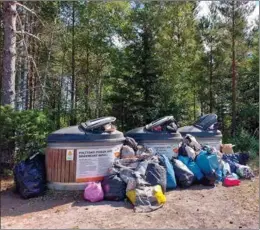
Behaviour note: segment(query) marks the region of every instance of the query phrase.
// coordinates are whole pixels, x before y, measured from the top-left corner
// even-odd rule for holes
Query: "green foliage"
[[[0,127],[1,133],[0,137],[1,149],[11,144],[13,145],[13,150],[15,150],[15,161],[21,160],[28,156],[31,152],[40,150],[46,146],[46,138],[49,133],[53,130],[53,125],[51,120],[42,112],[34,110],[19,111],[15,111],[8,106],[0,106]]]
[[[256,137],[249,133],[244,129],[242,128],[243,129],[239,130],[237,135],[233,138],[226,138],[222,141],[225,143],[232,143],[234,146],[235,144],[234,151],[238,152],[239,151],[245,152],[249,152],[251,157],[254,159],[255,158],[259,156],[259,141]]]
[[[250,2],[226,1],[219,2],[212,1],[209,5],[210,13],[201,19],[197,18],[197,2],[169,2],[165,1],[157,2],[147,1],[143,3],[136,1],[106,2],[78,1],[74,2],[75,13],[74,38],[76,51],[72,53],[72,2],[56,1],[23,2],[26,6],[36,12],[37,18],[27,12],[21,18],[24,28],[40,38],[40,42],[25,34],[28,47],[27,52],[23,43],[17,45],[17,60],[16,76],[21,83],[17,85],[17,108],[27,109],[31,103],[33,110],[18,112],[6,107],[1,109],[1,143],[7,145],[16,145],[17,154],[22,155],[32,148],[44,146],[44,139],[49,132],[70,125],[71,96],[72,54],[75,58],[76,98],[75,110],[77,123],[101,116],[115,116],[120,130],[125,131],[145,124],[162,116],[172,115],[183,125],[191,124],[200,115],[212,112],[217,114],[222,125],[220,128],[226,138],[230,133],[232,109],[232,79],[231,75],[232,65],[232,27],[233,3],[235,15],[235,35],[237,78],[237,128],[243,128],[234,141],[239,144],[242,137],[247,140],[250,145],[243,145],[255,152],[257,147],[254,141],[259,135],[259,64],[258,25],[250,32],[246,29],[247,18],[252,9]],[[37,68],[28,68],[23,55],[28,53],[35,60]],[[36,28],[29,28],[34,24]],[[249,133],[253,136],[251,141]]]

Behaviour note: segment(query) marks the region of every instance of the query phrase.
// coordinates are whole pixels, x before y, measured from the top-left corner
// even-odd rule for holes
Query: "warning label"
[[[88,181],[89,178],[99,178],[104,176],[107,174],[108,170],[112,165],[114,161],[115,158],[120,154],[120,150],[122,145],[116,145],[118,146],[110,147],[105,147],[93,149],[81,149],[77,150],[77,161],[76,176],[76,180],[81,182]]]
[[[152,148],[153,152],[159,154],[163,154],[169,158],[170,160],[173,157],[177,156],[178,146],[178,144],[145,144],[146,147],[151,148]]]
[[[73,161],[74,157],[74,150],[67,150],[66,153],[66,161]]]

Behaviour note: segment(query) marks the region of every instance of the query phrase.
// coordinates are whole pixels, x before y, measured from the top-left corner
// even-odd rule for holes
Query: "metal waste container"
[[[183,137],[188,134],[189,134],[195,137],[198,142],[203,145],[209,145],[215,147],[218,151],[220,148],[221,143],[222,145],[222,134],[220,130],[217,130],[217,115],[215,114],[207,114],[203,116],[202,116],[191,126],[185,126],[178,129],[178,133],[179,131]]]
[[[125,139],[123,133],[111,128],[112,123],[117,119],[113,117],[103,117],[94,120],[90,120],[77,126],[72,126],[55,131],[48,136],[48,144],[46,152],[46,167],[48,186],[50,189],[63,190],[80,190],[85,188],[86,182],[93,181],[101,181],[107,173],[109,167],[111,167],[114,159],[120,156],[120,150]]]
[[[136,128],[125,133],[125,136],[134,138],[138,144],[152,149],[154,153],[163,154],[167,156],[170,160],[173,156],[177,156],[178,148],[179,143],[182,141],[182,137],[180,133],[176,131],[177,125],[175,131],[172,129],[171,124],[175,121],[173,116],[166,116],[155,121],[143,127]]]

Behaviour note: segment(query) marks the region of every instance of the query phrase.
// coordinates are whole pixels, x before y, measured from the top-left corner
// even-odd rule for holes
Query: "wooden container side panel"
[[[70,166],[68,167],[70,167],[69,182],[75,182],[74,174],[75,172],[74,173],[75,169],[74,167],[75,155],[75,149],[73,152],[73,161],[69,161]]]
[[[48,160],[49,162],[48,151],[48,147],[45,153],[45,162],[46,176],[48,182],[49,176],[49,166],[48,168],[49,163]]]
[[[56,179],[59,183],[61,179],[60,176],[61,178],[61,172],[60,174],[61,168],[61,158],[62,152],[63,151],[59,150],[57,152],[58,157],[57,155],[57,164],[58,162],[57,167],[56,171],[57,171],[56,175]]]
[[[65,163],[66,157],[62,149],[61,151],[61,160],[60,165],[61,163],[60,176],[60,182],[65,182],[65,176],[64,178],[65,172]]]
[[[66,149],[54,149],[48,148],[46,152],[46,165],[47,181],[51,182],[55,182],[70,183],[76,182],[76,154],[77,150],[74,150],[74,156],[72,161],[67,161],[66,158]]]
[[[53,171],[52,176],[52,180],[53,182],[57,182],[56,178],[56,174],[57,170],[56,171],[57,165],[57,149],[54,149],[52,155],[53,153],[53,163],[52,161],[53,165],[53,168],[52,166]]]
[[[76,169],[77,155],[77,150],[74,150],[74,159],[72,163],[73,167],[71,168],[73,169],[71,175],[71,181],[76,182]]]
[[[69,175],[69,161],[65,160],[65,183],[70,182],[68,181]]]
[[[52,181],[53,165],[53,155],[54,155],[52,150],[51,149],[47,149],[46,156],[46,163],[47,177],[47,181]]]
[[[60,178],[61,172],[60,174],[61,168],[61,157],[62,153],[60,149],[58,151],[58,159],[57,163],[58,161],[57,174],[57,181],[60,181],[62,179]]]

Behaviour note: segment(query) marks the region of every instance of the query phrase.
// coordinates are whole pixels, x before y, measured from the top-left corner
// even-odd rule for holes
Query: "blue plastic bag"
[[[217,155],[216,153],[209,153],[205,151],[202,150],[199,154],[196,159],[196,162],[199,167],[204,174],[210,174],[217,171],[219,168],[219,164],[218,160]]]
[[[222,171],[219,167],[216,171],[217,177],[217,181],[219,182],[223,181],[223,169]]]
[[[197,180],[201,180],[204,176],[200,169],[196,163],[197,162],[191,161],[190,160],[187,166],[192,173],[193,173]]]
[[[193,173],[197,180],[201,180],[204,176],[197,164],[192,159],[188,157],[182,156],[179,155],[178,157],[178,161],[179,160],[187,166],[189,170]]]
[[[164,155],[160,155],[159,158],[164,167],[165,167],[166,171],[167,180],[166,187],[168,189],[173,189],[177,187],[177,184],[174,171],[173,167],[168,158]]]
[[[182,163],[183,163],[187,166],[189,164],[190,158],[186,156],[179,155],[178,158],[178,160],[182,161]]]

